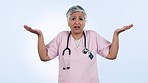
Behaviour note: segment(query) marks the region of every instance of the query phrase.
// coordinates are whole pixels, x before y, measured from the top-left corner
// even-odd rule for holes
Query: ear
[[[68,25],[70,28],[70,24],[68,20]]]
[[[85,28],[86,22],[86,21],[85,19],[84,26]]]

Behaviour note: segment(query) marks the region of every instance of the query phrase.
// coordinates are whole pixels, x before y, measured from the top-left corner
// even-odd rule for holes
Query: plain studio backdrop
[[[89,29],[97,31],[101,35],[108,40],[112,42],[113,33],[115,29],[123,27],[123,26],[131,23],[135,24],[133,28],[125,32],[120,34],[120,48],[117,59],[113,61],[107,60],[99,56],[97,57],[99,77],[101,83],[148,83],[148,53],[147,49],[148,43],[148,26],[146,22],[148,22],[148,10],[147,12],[148,4],[147,6],[148,1],[146,0],[88,0],[86,1],[74,0],[18,0],[0,0],[0,11],[1,9],[0,18],[0,51],[0,83],[58,83],[58,58],[48,62],[44,62],[40,61],[37,50],[37,37],[36,35],[26,31],[23,27],[24,23],[34,28],[42,30],[46,45],[50,41],[60,32],[64,30],[70,30],[67,25],[66,14],[68,8],[74,5],[78,5],[82,6],[85,10],[88,16],[85,29]]]

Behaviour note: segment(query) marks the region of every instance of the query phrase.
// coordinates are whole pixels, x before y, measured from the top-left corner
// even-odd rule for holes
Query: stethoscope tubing
[[[64,70],[70,69],[70,59],[71,51],[69,47],[68,48],[69,44],[69,39],[71,34],[71,30],[69,34],[68,34],[66,47],[63,51],[62,53],[63,63],[64,66],[63,69]],[[86,36],[84,31],[83,30],[84,40],[84,48],[83,53],[86,54],[87,54],[89,50],[86,48]],[[69,59],[67,65],[66,64],[64,58],[64,54],[67,49],[69,53]],[[66,68],[66,66],[67,66],[67,67]]]

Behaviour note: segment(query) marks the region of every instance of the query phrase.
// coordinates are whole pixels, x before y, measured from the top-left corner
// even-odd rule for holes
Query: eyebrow
[[[86,18],[83,16],[78,16],[80,18]],[[75,18],[76,16],[72,16],[72,18]]]

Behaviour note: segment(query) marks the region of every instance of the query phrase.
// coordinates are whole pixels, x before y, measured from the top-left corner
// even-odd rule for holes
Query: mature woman
[[[38,35],[38,50],[39,56],[42,61],[48,61],[53,59],[58,56],[59,60],[59,78],[58,83],[99,83],[98,74],[96,55],[98,54],[106,58],[111,60],[116,59],[119,47],[119,33],[131,28],[134,25],[132,24],[128,25],[123,27],[123,28],[116,29],[113,36],[112,43],[108,41],[101,36],[96,32],[91,30],[84,30],[85,25],[87,16],[84,10],[81,6],[75,5],[77,6],[72,6],[67,12],[66,14],[68,23],[69,28],[70,26],[71,31],[63,31],[58,34],[54,39],[45,46],[45,45],[42,32],[40,30],[34,29],[26,25],[24,25],[24,27],[26,30]]]

